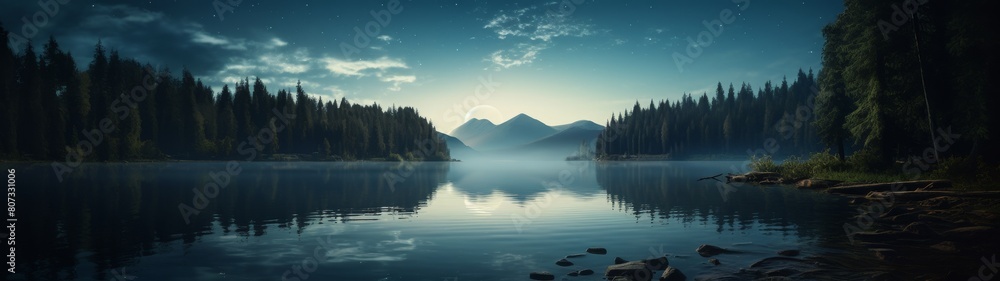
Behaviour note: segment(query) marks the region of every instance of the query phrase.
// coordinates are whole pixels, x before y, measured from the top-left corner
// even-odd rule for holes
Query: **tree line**
[[[669,154],[672,159],[683,159],[701,155],[741,155],[752,154],[761,149],[765,141],[773,141],[781,149],[769,149],[766,153],[795,154],[816,150],[820,147],[816,140],[815,128],[810,122],[813,117],[811,104],[817,93],[815,78],[811,69],[807,74],[800,69],[796,78],[790,85],[786,78],[776,85],[769,81],[755,91],[751,84],[743,83],[737,90],[731,83],[726,90],[720,81],[712,98],[705,92],[696,99],[690,94],[684,94],[681,99],[673,102],[665,99],[655,103],[651,100],[647,107],[641,107],[637,101],[631,110],[612,116],[597,139],[596,150],[599,158],[629,155],[654,155]]]
[[[450,160],[445,142],[441,141],[433,124],[411,107],[392,107],[385,109],[377,104],[365,105],[353,104],[344,99],[327,101],[309,96],[299,84],[293,91],[282,89],[273,94],[259,78],[242,80],[231,87],[225,85],[218,94],[185,69],[179,78],[173,76],[168,68],[156,70],[133,59],[121,57],[117,51],[109,51],[98,41],[91,62],[85,70],[78,70],[71,53],[63,52],[54,38],[50,38],[39,55],[30,42],[22,53],[15,53],[9,43],[8,32],[0,26],[0,90],[0,135],[0,159],[39,160],[63,160],[74,156],[89,161],[121,161],[137,159],[235,159],[240,143],[248,141],[265,154],[309,154],[321,159],[370,159],[375,158],[439,160]],[[271,122],[274,112],[289,113],[288,125]],[[256,139],[263,129],[273,134]]]
[[[676,102],[662,101],[642,109],[637,102],[632,109],[610,119],[596,146],[599,156],[647,154],[669,154],[677,159],[699,154],[736,153],[749,148],[751,153],[761,152],[762,141],[774,136],[780,154],[802,154],[828,148],[844,160],[849,153],[876,169],[884,169],[895,163],[907,163],[924,168],[948,156],[981,156],[988,162],[1000,162],[1000,147],[992,144],[1000,131],[999,110],[991,110],[998,102],[998,96],[989,83],[997,76],[1000,40],[989,27],[992,17],[991,2],[986,0],[960,1],[942,1],[846,0],[844,12],[821,31],[826,40],[822,55],[823,68],[817,75],[800,73],[792,85],[771,86],[770,81],[755,93],[746,83],[734,92],[732,85],[726,93],[720,84],[713,98],[704,93],[696,100],[689,93]],[[774,154],[764,143],[764,152]]]

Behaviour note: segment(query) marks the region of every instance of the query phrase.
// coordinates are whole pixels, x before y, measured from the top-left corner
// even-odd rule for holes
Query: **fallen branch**
[[[972,191],[968,192],[948,191],[898,191],[894,192],[889,191],[885,192],[872,192],[867,195],[866,198],[873,199],[878,199],[891,197],[893,198],[905,200],[921,200],[945,196],[951,197],[978,198],[1000,198],[1000,191]]]
[[[924,180],[920,181],[910,181],[883,183],[867,184],[833,187],[825,190],[830,193],[860,195],[864,195],[872,192],[895,191],[912,191],[932,185],[936,188],[946,188],[951,186],[951,181],[945,180]]]
[[[720,173],[720,174],[714,176],[708,177],[704,177],[697,180],[698,181],[709,179],[712,179],[720,182],[722,181],[717,178],[721,176],[724,175]]]

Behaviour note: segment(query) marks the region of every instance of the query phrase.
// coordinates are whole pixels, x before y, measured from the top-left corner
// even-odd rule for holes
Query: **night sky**
[[[449,132],[470,117],[488,118],[497,123],[524,112],[552,126],[586,118],[603,125],[611,114],[631,108],[636,99],[645,106],[651,100],[678,99],[684,93],[713,93],[717,82],[749,83],[761,87],[766,80],[780,81],[783,75],[793,80],[798,69],[819,71],[823,41],[821,29],[843,11],[841,1],[761,1],[761,0],[601,1],[244,1],[220,14],[212,1],[69,1],[32,35],[23,32],[23,20],[43,10],[36,1],[3,1],[0,20],[11,33],[31,38],[38,49],[52,34],[65,51],[71,51],[82,68],[88,64],[99,39],[105,47],[158,67],[169,67],[176,74],[186,68],[216,91],[245,77],[261,77],[273,93],[282,88],[293,89],[298,80],[309,94],[328,99],[345,97],[353,102],[414,106],[443,132]],[[702,45],[700,55],[688,56],[689,37],[696,41],[701,32],[721,31],[703,39],[711,39],[711,45]],[[691,58],[679,68],[674,53]]]

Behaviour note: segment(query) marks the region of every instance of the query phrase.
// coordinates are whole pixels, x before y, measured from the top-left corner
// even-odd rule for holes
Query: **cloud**
[[[541,51],[548,47],[544,45],[539,45],[522,43],[517,45],[515,48],[508,50],[499,50],[492,53],[486,60],[492,63],[499,69],[505,69],[518,66],[530,64],[534,62]]]
[[[510,37],[523,37],[533,40],[548,42],[557,37],[583,37],[595,34],[591,25],[571,22],[571,17],[566,14],[545,13],[545,11],[534,6],[512,11],[505,13],[501,11],[483,27],[496,33],[498,38],[503,39]]]
[[[284,41],[279,38],[272,38],[269,44],[265,45],[265,48],[272,49],[274,48],[286,46],[288,43]]]
[[[130,24],[143,23],[148,23],[161,20],[164,16],[163,13],[149,11],[144,9],[123,5],[94,5],[92,9],[87,12],[93,14],[83,21],[82,25],[90,27],[106,27],[113,26],[119,28],[125,27]]]
[[[271,69],[275,72],[280,73],[287,73],[296,74],[305,72],[310,70],[309,62],[310,58],[305,48],[295,51],[297,52],[292,53],[290,57],[282,53],[270,53],[261,56],[259,60],[265,67]]]
[[[394,84],[388,89],[391,91],[401,91],[401,84],[406,83],[412,83],[416,81],[416,77],[411,75],[394,75],[392,76],[381,77],[380,80],[384,82],[388,82]]]
[[[325,68],[335,75],[362,77],[372,75],[379,75],[389,69],[398,68],[410,68],[401,60],[383,57],[373,60],[346,61],[330,57],[328,57],[321,60],[326,64]]]
[[[569,14],[548,13],[544,10],[534,6],[498,13],[484,25],[485,29],[493,31],[500,40],[507,40],[520,41],[507,50],[501,50],[491,53],[485,60],[492,63],[498,69],[504,69],[524,65],[528,65],[535,61],[541,51],[547,49],[554,40],[561,37],[584,37],[596,34],[592,25],[573,22]],[[555,5],[558,3],[550,3],[546,5]]]

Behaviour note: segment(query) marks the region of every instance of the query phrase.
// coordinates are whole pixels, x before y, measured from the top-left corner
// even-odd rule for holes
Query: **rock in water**
[[[715,265],[720,265],[721,263],[718,259],[712,258],[708,260],[709,263]]]
[[[673,267],[667,267],[663,274],[661,276],[659,280],[662,281],[682,281],[686,280],[686,276],[679,270]]]
[[[800,252],[799,250],[782,250],[784,251],[780,251],[776,254],[783,256],[788,256],[790,257],[797,256],[801,253]]]
[[[696,250],[701,256],[705,257],[709,257],[724,253],[728,253],[732,251],[730,251],[713,245],[706,244],[699,246]]]
[[[571,276],[577,276],[579,275],[579,271],[573,271],[571,272],[570,272],[566,275]]]
[[[552,274],[548,272],[533,272],[528,276],[533,280],[554,280],[555,278],[556,277]]]
[[[622,264],[628,262],[628,261],[620,257],[616,257],[614,261],[614,264]]]
[[[590,275],[594,274],[594,271],[590,269],[586,269],[579,271],[579,275],[584,276]]]
[[[607,251],[605,248],[595,247],[591,247],[586,250],[587,253],[603,255],[607,253]]]
[[[570,254],[572,255],[568,255],[564,258],[576,258],[585,256],[585,254]]]
[[[569,266],[573,265],[573,263],[566,259],[561,259],[557,261],[556,264],[560,266]]]
[[[669,262],[666,257],[660,257],[660,258],[644,260],[642,261],[652,270],[663,270],[667,268],[669,264]]]
[[[631,278],[631,280],[640,281],[647,281],[652,280],[652,272],[648,266],[644,262],[638,261],[630,262],[608,266],[605,273],[605,277],[610,280],[614,280],[618,277],[622,277]]]

